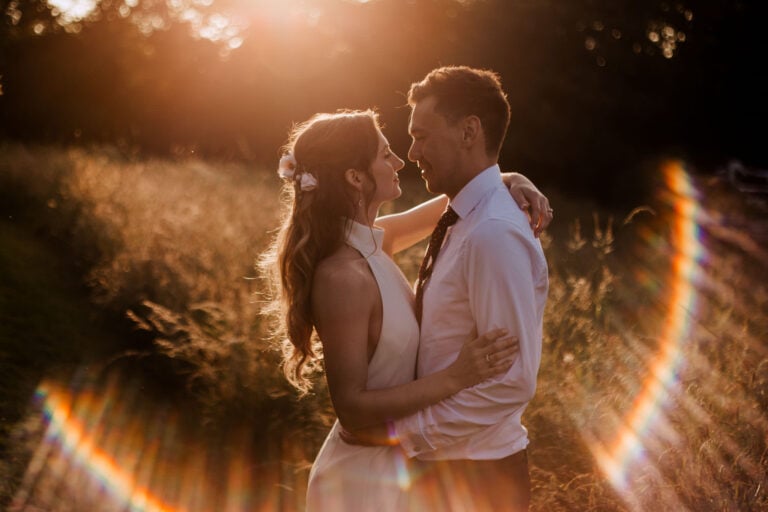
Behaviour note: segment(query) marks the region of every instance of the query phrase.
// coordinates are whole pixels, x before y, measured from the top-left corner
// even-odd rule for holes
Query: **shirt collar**
[[[463,187],[455,197],[450,201],[450,205],[460,218],[465,218],[475,207],[485,195],[490,190],[503,183],[500,174],[500,168],[498,164],[495,164],[490,167],[482,171]]]

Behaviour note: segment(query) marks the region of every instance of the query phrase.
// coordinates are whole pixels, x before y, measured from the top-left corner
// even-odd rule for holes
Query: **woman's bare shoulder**
[[[313,286],[315,290],[321,292],[338,293],[342,290],[346,293],[365,293],[377,290],[376,281],[369,268],[366,260],[356,250],[345,246],[321,261],[315,271]]]

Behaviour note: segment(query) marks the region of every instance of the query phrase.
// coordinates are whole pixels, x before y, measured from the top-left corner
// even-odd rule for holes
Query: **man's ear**
[[[482,135],[482,124],[479,118],[475,115],[471,115],[464,118],[462,122],[462,142],[468,147],[474,145]]]
[[[344,172],[345,181],[351,186],[355,189],[362,191],[363,186],[363,182],[362,177],[360,172],[353,168],[349,168]]]

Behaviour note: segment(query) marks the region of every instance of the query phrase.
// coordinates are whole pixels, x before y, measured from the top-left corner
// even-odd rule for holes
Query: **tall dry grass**
[[[523,418],[530,428],[535,510],[758,510],[767,508],[768,420],[768,289],[760,244],[745,242],[749,237],[714,215],[718,208],[735,206],[727,194],[716,194],[698,206],[710,216],[697,221],[708,252],[696,274],[696,300],[688,311],[678,312],[668,293],[673,286],[675,249],[671,235],[675,203],[661,194],[651,209],[626,212],[615,220],[607,214],[594,214],[562,197],[553,197],[559,222],[543,239],[551,270],[550,296],[546,312],[544,351],[537,394]],[[285,436],[306,446],[296,464],[307,464],[333,418],[321,379],[314,394],[299,400],[279,371],[277,353],[270,347],[258,311],[259,284],[253,266],[276,224],[279,209],[277,183],[272,174],[238,165],[194,160],[176,161],[125,158],[111,150],[58,149],[7,145],[1,147],[0,182],[6,196],[78,259],[96,305],[126,315],[137,328],[152,334],[152,348],[115,347],[121,358],[158,357],[184,383],[210,424],[224,431],[236,420],[260,425],[261,436]],[[667,347],[665,325],[682,314],[688,322],[671,375],[658,375],[654,363]],[[654,381],[664,383],[643,425],[629,422],[638,400]],[[605,462],[623,435],[637,443],[631,456],[615,461],[614,470],[627,478],[611,483]],[[423,247],[415,247],[398,258],[407,275],[414,276]]]
[[[297,402],[291,387],[280,377],[278,356],[267,341],[266,328],[259,317],[259,286],[254,264],[257,256],[271,236],[279,214],[277,182],[270,175],[242,166],[191,159],[180,162],[129,159],[108,148],[87,151],[80,149],[59,150],[41,147],[5,146],[1,178],[8,196],[24,205],[18,209],[48,231],[53,239],[77,259],[96,306],[127,316],[136,328],[152,334],[155,349],[149,354],[132,347],[116,347],[118,357],[167,357],[169,368],[183,375],[187,387],[201,406],[207,422],[246,414],[261,418],[274,416],[277,429],[326,408],[309,400]]]

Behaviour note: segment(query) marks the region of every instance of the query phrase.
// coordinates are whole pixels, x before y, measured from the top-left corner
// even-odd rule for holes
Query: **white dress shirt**
[[[450,203],[460,218],[449,231],[435,263],[434,271],[425,288],[417,371],[420,378],[451,365],[465,342],[496,328],[506,328],[509,334],[519,337],[519,354],[507,374],[486,381],[395,422],[395,428],[402,446],[408,455],[427,460],[458,459],[500,459],[524,449],[528,445],[527,430],[521,425],[521,416],[534,394],[541,355],[543,313],[548,289],[547,264],[539,241],[534,236],[526,214],[516,205],[502,181],[498,164],[475,176]]]

